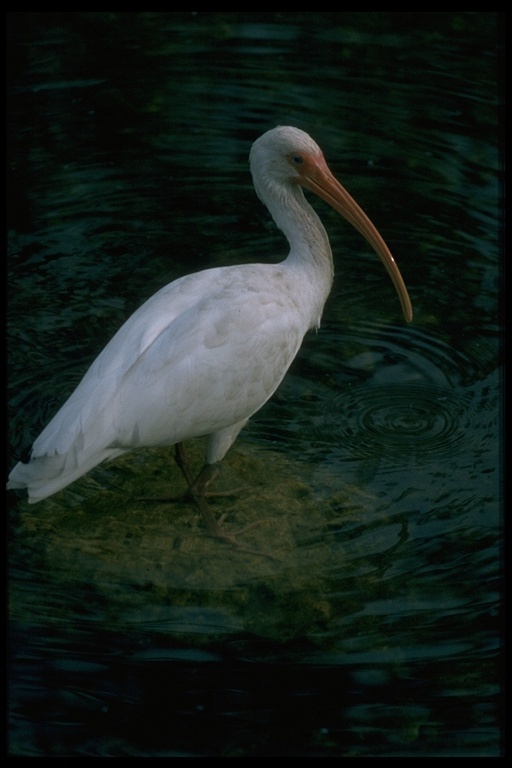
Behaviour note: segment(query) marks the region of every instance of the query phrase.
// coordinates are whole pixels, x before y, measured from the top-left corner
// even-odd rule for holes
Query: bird
[[[307,331],[319,328],[324,307],[335,275],[329,238],[321,220],[304,195],[304,189],[322,198],[364,236],[382,261],[396,289],[405,320],[411,322],[413,314],[409,295],[395,260],[373,223],[331,172],[317,143],[302,129],[280,125],[259,136],[250,148],[249,161],[255,192],[289,242],[288,257],[277,263],[251,263],[209,268],[177,278],[144,302],[122,325],[88,369],[80,383],[8,475],[7,489],[24,490],[30,503],[37,503],[61,490],[103,462],[143,447],[175,446],[175,459],[187,482],[187,494],[201,513],[207,534],[244,549],[238,534],[229,532],[211,510],[207,498],[221,462],[248,420],[272,397],[297,354]],[[190,470],[182,442],[201,437],[206,441],[205,462],[197,477]]]

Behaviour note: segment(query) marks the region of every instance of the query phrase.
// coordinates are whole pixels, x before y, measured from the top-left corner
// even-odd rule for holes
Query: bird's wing
[[[79,453],[89,453],[109,446],[126,450],[143,445],[171,444],[190,437],[208,434],[251,415],[270,397],[282,379],[299,347],[306,329],[288,289],[275,292],[272,265],[248,265],[244,267],[214,269],[186,276],[161,289],[130,317],[95,360],[76,389],[34,443],[31,456],[63,454],[80,445]]]

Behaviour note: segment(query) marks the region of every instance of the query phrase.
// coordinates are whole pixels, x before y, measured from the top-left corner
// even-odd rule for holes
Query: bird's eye
[[[298,165],[302,163],[303,161],[303,159],[301,155],[292,155],[291,159],[294,164]]]

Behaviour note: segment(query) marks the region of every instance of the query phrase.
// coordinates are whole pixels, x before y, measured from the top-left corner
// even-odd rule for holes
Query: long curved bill
[[[303,154],[304,161],[299,170],[301,184],[306,188],[315,193],[323,199],[359,231],[371,245],[381,260],[390,276],[398,295],[405,320],[409,323],[413,317],[413,311],[408,292],[397,265],[385,242],[374,225],[360,207],[333,175],[329,169],[323,157]]]

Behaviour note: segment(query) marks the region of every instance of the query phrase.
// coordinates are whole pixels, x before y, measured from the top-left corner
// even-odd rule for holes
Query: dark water
[[[182,486],[169,451],[141,453],[102,467],[39,506],[13,500],[10,519],[10,573],[9,754],[20,756],[499,756],[502,750],[501,605],[500,220],[500,15],[495,13],[298,13],[25,12],[8,14],[9,396],[11,463],[43,427],[123,320],[149,295],[177,276],[206,266],[283,258],[287,247],[254,194],[246,162],[250,143],[278,122],[302,127],[319,142],[333,171],[370,215],[392,249],[410,291],[416,319],[406,327],[388,277],[361,237],[321,202],[315,204],[330,234],[337,276],[318,334],[310,334],[278,394],[250,423],[226,458],[222,483],[248,486],[241,498],[218,502],[233,527],[260,519],[247,541],[280,557],[277,562],[240,553],[204,538],[196,512],[185,505],[146,504],[137,497]]]

